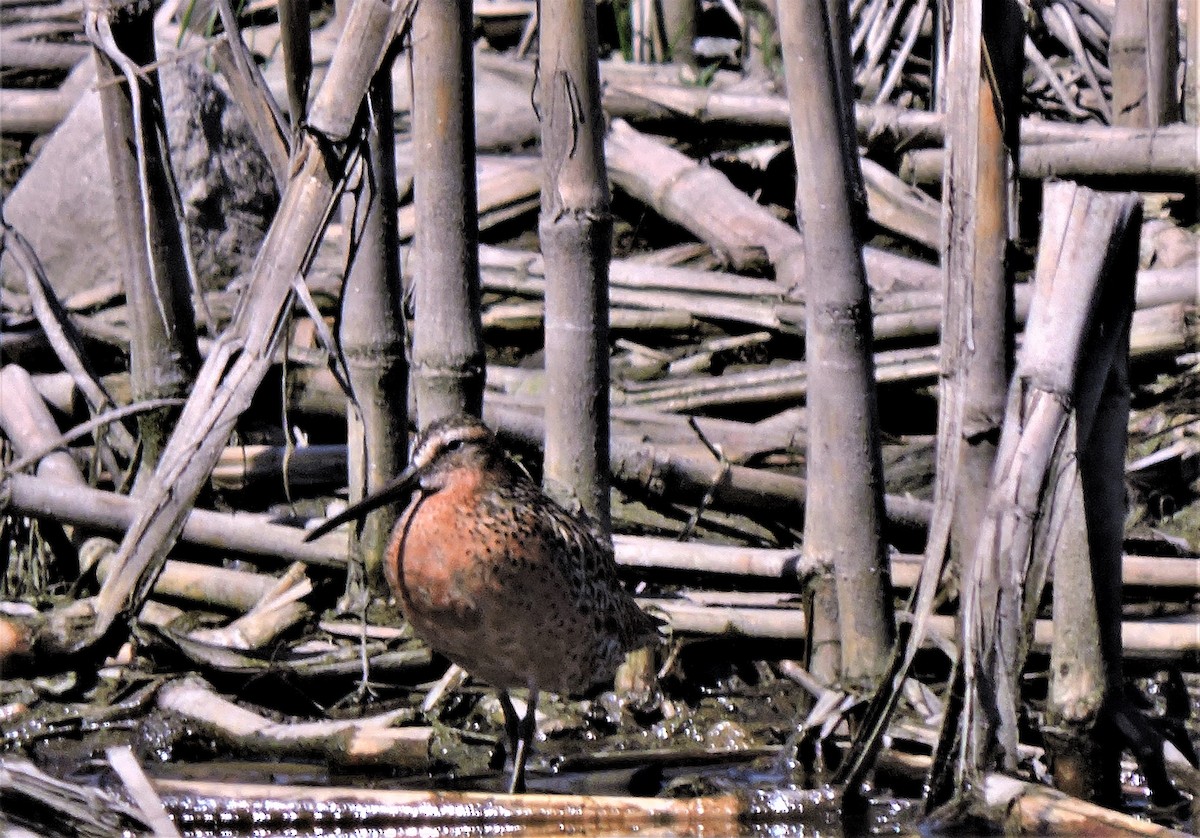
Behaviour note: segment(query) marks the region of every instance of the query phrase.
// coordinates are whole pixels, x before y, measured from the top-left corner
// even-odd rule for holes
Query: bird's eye
[[[448,441],[446,445],[446,451],[453,451],[459,449],[463,446],[463,440],[456,438]]]

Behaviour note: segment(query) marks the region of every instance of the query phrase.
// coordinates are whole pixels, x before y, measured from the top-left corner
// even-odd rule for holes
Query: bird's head
[[[330,531],[346,521],[363,519],[368,513],[385,505],[402,501],[415,491],[420,483],[432,478],[436,481],[438,472],[474,464],[485,465],[488,458],[497,450],[495,437],[491,430],[476,417],[461,414],[438,419],[419,434],[413,444],[409,465],[386,485],[327,520],[309,532],[305,540],[310,541]]]
[[[446,463],[459,461],[476,456],[496,443],[495,435],[483,422],[474,416],[459,414],[438,419],[418,435],[413,444],[409,469],[415,472],[422,472]]]

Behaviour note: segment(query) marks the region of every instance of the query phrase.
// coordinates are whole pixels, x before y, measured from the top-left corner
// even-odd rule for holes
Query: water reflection
[[[376,838],[469,838],[566,836],[664,838],[709,838],[713,836],[761,836],[765,838],[849,838],[834,798],[822,791],[787,789],[750,793],[759,803],[739,819],[714,806],[711,812],[698,805],[691,822],[655,823],[667,816],[630,823],[602,823],[603,811],[575,820],[538,820],[538,805],[504,811],[504,803],[464,803],[456,814],[447,801],[425,807],[427,817],[440,819],[439,823],[411,823],[422,816],[422,806],[399,808],[342,801],[317,804],[249,796],[240,800],[205,798],[201,796],[173,795],[163,799],[184,836],[246,838],[325,836]],[[866,832],[853,834],[916,836],[915,811],[911,801],[879,800],[870,803]],[[459,814],[458,822],[447,822],[447,815]],[[776,818],[762,806],[776,806]],[[536,822],[514,823],[515,818]]]

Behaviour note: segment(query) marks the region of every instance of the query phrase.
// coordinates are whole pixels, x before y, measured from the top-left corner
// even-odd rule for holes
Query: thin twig
[[[905,66],[921,31],[923,22],[928,10],[928,0],[920,0],[910,15],[907,30],[902,43],[893,56],[890,68],[875,98],[875,104],[886,102],[902,77]]]
[[[1068,114],[1079,119],[1085,119],[1092,117],[1090,113],[1078,105],[1065,86],[1055,70],[1028,35],[1025,40],[1024,50],[1026,58],[1036,71],[1045,79],[1047,83],[1060,100]]]
[[[704,512],[713,501],[717,489],[727,478],[730,472],[730,463],[719,444],[713,444],[702,430],[693,416],[688,416],[688,423],[700,441],[718,461],[719,469],[702,498],[679,535],[677,540],[681,542],[688,540],[698,524]]]
[[[1046,8],[1043,17],[1047,25],[1070,51],[1075,61],[1096,97],[1096,107],[1102,114],[1106,122],[1112,122],[1112,111],[1106,94],[1094,70],[1090,56],[1082,41],[1068,12],[1060,5],[1056,4]]]
[[[90,419],[76,426],[56,439],[29,453],[0,470],[0,476],[22,471],[32,466],[49,454],[60,449],[100,428],[110,424],[141,413],[182,405],[187,400],[180,398],[162,398],[143,401],[109,410]]]

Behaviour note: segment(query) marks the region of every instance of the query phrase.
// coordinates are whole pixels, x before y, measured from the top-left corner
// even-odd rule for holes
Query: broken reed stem
[[[1053,576],[1063,582],[1053,586],[1053,621],[1057,628],[1052,642],[1049,687],[1046,704],[1047,750],[1054,756],[1051,763],[1057,789],[1095,801],[1114,789],[1109,781],[1117,781],[1117,776],[1104,777],[1104,751],[1108,749],[1093,729],[1100,716],[1107,692],[1106,675],[1101,648],[1099,618],[1084,509],[1084,497],[1074,438],[1076,429],[1071,427],[1061,461],[1061,473],[1047,506],[1047,528],[1056,533],[1055,542],[1047,547],[1053,551]]]
[[[33,380],[24,368],[11,364],[0,369],[0,430],[18,457],[22,459],[54,447],[37,462],[37,478],[29,478],[60,485],[64,491],[71,492],[87,489],[87,482],[70,453],[54,446],[60,435],[56,422],[35,387]],[[51,519],[50,527],[57,528],[71,541],[76,541],[74,527],[60,519]],[[18,475],[0,472],[0,508],[4,507],[10,479]]]
[[[1194,131],[1156,131],[1140,129],[1128,136],[1118,136],[1106,141],[1102,134],[1094,139],[1050,142],[1027,146],[1021,156],[1019,172],[1021,178],[1036,179],[1101,177],[1107,180],[1120,179],[1126,183],[1145,178],[1195,179],[1200,168],[1195,151],[1197,137]],[[943,150],[934,148],[908,152],[900,163],[900,178],[913,183],[931,183],[941,180],[946,159]]]
[[[270,94],[259,67],[241,53],[248,52],[239,36],[227,32],[222,39],[213,45],[210,54],[214,64],[227,83],[231,96],[245,115],[253,134],[269,163],[278,189],[282,192],[287,183],[289,170],[290,139],[277,104]]]
[[[87,483],[73,457],[58,445],[61,436],[58,426],[28,372],[20,366],[11,364],[0,368],[0,392],[4,392],[0,404],[0,430],[11,444],[18,458],[22,459],[43,452],[36,465],[36,471],[40,478],[64,484],[85,487]]]
[[[114,406],[114,401],[92,369],[80,334],[56,297],[41,264],[28,241],[17,231],[0,218],[3,225],[5,249],[14,259],[24,274],[33,312],[51,348],[94,414],[105,412]],[[130,462],[136,453],[136,441],[122,423],[114,423],[96,434],[100,461],[114,475],[123,473],[121,464]]]
[[[707,605],[678,599],[666,600],[639,597],[638,601],[647,610],[667,618],[673,633],[782,640],[804,640],[808,638],[809,620],[803,608],[797,604],[785,604],[775,607]],[[1165,620],[1129,620],[1116,623],[1130,659],[1169,661],[1184,660],[1200,651],[1200,636],[1197,623]],[[935,615],[929,619],[927,631],[921,644],[922,648],[954,649],[957,620],[951,615]],[[1048,653],[1057,625],[1051,620],[1037,620],[1031,627],[1029,648],[1038,653]]]
[[[157,596],[185,600],[224,610],[245,612],[253,608],[278,581],[277,577],[267,574],[168,559],[153,591]],[[100,559],[94,569],[101,583],[110,574],[113,557],[109,554]]]
[[[1081,390],[1082,382],[1107,380],[1121,350],[1116,344],[1127,339],[1133,304],[1133,271],[1126,258],[1125,236],[1136,233],[1141,218],[1138,196],[1097,193],[1066,181],[1047,186],[1033,307],[1016,375],[1012,384],[987,509],[975,555],[967,567],[962,584],[962,656],[960,666],[965,689],[961,714],[947,711],[945,725],[955,734],[944,736],[943,743],[953,748],[953,767],[935,779],[932,801],[938,804],[950,794],[967,795],[972,781],[994,764],[1015,771],[1019,682],[1028,637],[1025,624],[1041,591],[1034,588],[1049,557],[1037,550],[1037,512],[1058,475],[1050,468],[1074,408],[1079,418],[1081,439],[1088,439],[1102,389]],[[1123,515],[1108,525],[1123,526]],[[1116,621],[1111,611],[1103,619]]]
[[[160,709],[176,714],[209,736],[217,738],[228,747],[264,758],[278,759],[316,758],[333,766],[348,767],[385,766],[413,771],[430,771],[434,760],[431,750],[435,734],[432,727],[394,726],[399,722],[411,720],[414,711],[404,708],[360,719],[286,723],[267,718],[218,695],[209,684],[196,677],[187,677],[168,684],[158,692],[157,702]]]
[[[1077,436],[1059,457],[1055,470],[1069,480],[1074,477],[1063,463],[1068,457],[1077,465],[1079,485],[1060,483],[1055,494],[1064,491],[1081,494],[1083,519],[1063,522],[1075,535],[1086,534],[1086,560],[1077,557],[1075,565],[1053,565],[1058,580],[1055,608],[1073,608],[1080,630],[1071,649],[1059,646],[1059,657],[1051,660],[1057,686],[1077,695],[1097,684],[1105,685],[1098,699],[1111,710],[1126,703],[1121,631],[1116,616],[1122,608],[1122,551],[1129,505],[1125,485],[1131,393],[1129,372],[1134,282],[1137,267],[1142,210],[1139,196],[1125,195],[1123,225],[1113,236],[1113,252],[1105,265],[1105,283],[1094,306],[1096,323],[1091,326],[1079,356],[1088,360],[1075,375],[1073,396],[1076,408],[1067,432]],[[1096,745],[1097,759],[1089,763],[1086,775],[1088,789],[1109,800],[1119,797],[1120,747],[1115,741],[1101,741]],[[1099,719],[1099,705],[1081,714],[1055,701],[1053,679],[1048,710],[1051,716],[1076,721],[1068,726],[1077,742],[1096,741],[1092,729]],[[1053,544],[1035,546],[1035,556],[1046,554],[1034,566],[1034,578],[1040,583],[1060,552]],[[1153,796],[1162,793],[1154,777],[1147,779]],[[1026,602],[1026,620],[1037,605],[1031,599]],[[1056,520],[1045,523],[1044,530],[1055,533]],[[1152,768],[1142,765],[1148,776]]]

